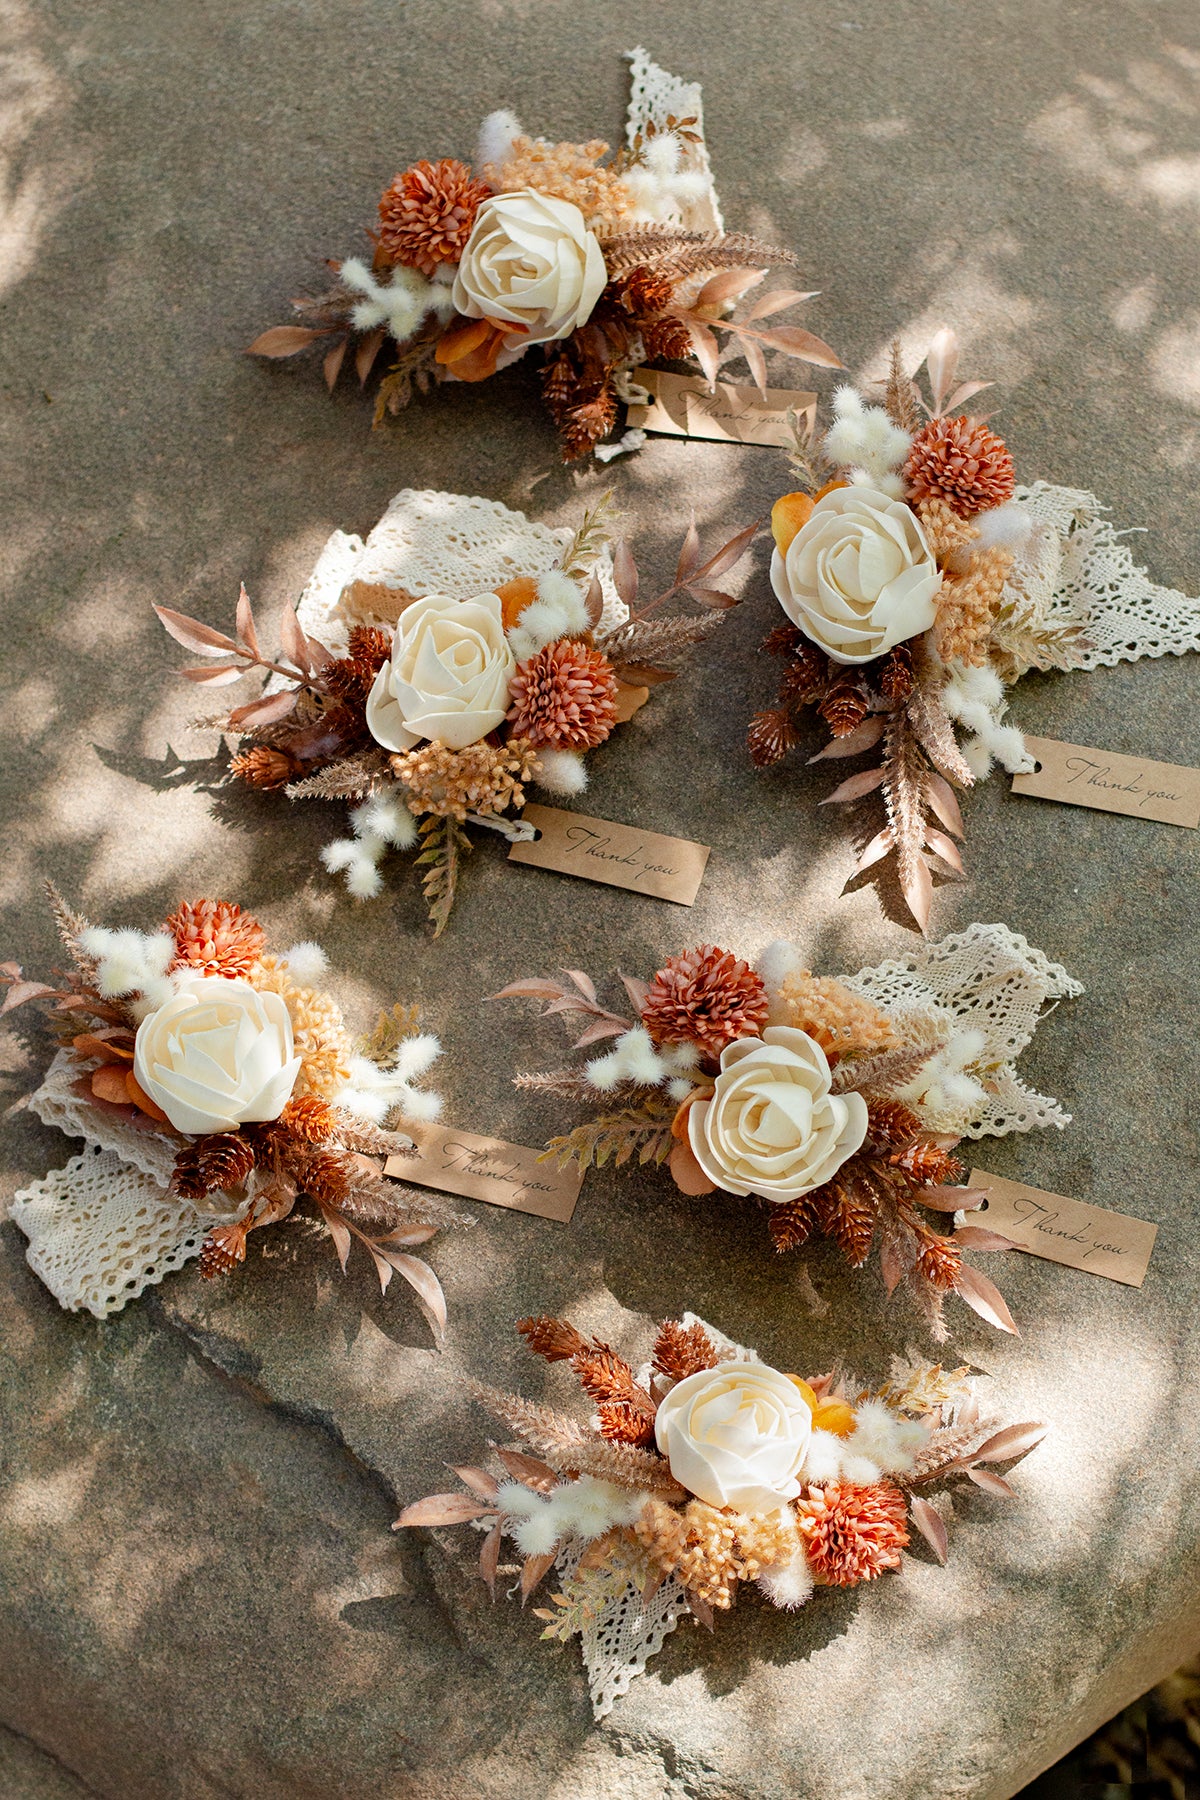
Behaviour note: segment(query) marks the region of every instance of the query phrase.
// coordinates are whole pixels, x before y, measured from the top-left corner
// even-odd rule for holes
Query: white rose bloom
[[[246,981],[213,976],[182,980],[175,995],[141,1022],[135,1039],[134,1076],[144,1091],[166,1114],[177,1130],[194,1135],[234,1131],[243,1123],[276,1120],[290,1098],[301,1065],[294,1053],[291,1019],[279,995],[258,990]]]
[[[481,740],[504,720],[509,704],[509,687],[517,665],[504,631],[501,600],[493,593],[466,600],[431,594],[406,605],[396,627],[391,660],[380,668],[367,701],[367,725],[376,741],[391,751],[409,750],[422,739],[435,740],[457,751]]]
[[[903,502],[868,486],[854,485],[833,490],[817,503],[783,555],[776,547],[771,566],[772,586],[788,618],[835,661],[844,664],[863,663],[928,630],[934,623],[940,576],[916,513]]]
[[[800,1475],[812,1433],[812,1412],[798,1387],[787,1375],[758,1362],[736,1362],[701,1371],[680,1381],[659,1405],[655,1422],[656,1442],[680,1485],[711,1506],[756,1513],[772,1510],[801,1493]]]
[[[596,235],[588,229],[580,209],[570,202],[525,189],[492,197],[481,205],[458,268],[453,288],[453,303],[463,316],[526,328],[510,334],[506,347],[513,349],[566,337],[589,317],[608,279],[605,263]]]
[[[832,1096],[830,1070],[823,1050],[807,1033],[790,1027],[765,1028],[761,1038],[743,1038],[726,1047],[712,1097],[689,1107],[687,1122],[690,1146],[705,1175],[721,1189],[742,1196],[753,1194],[774,1202],[788,1201],[823,1185],[861,1145],[867,1132],[867,1103],[856,1091]]]

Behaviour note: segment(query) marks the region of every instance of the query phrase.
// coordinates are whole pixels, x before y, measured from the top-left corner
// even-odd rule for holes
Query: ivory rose
[[[409,750],[422,739],[434,740],[459,751],[481,740],[504,720],[509,704],[509,687],[517,665],[505,634],[500,597],[492,593],[465,600],[431,594],[406,605],[396,626],[391,659],[379,669],[365,709],[368,727],[376,741],[391,751]]]
[[[656,1441],[678,1483],[707,1504],[752,1513],[774,1510],[801,1492],[800,1474],[812,1434],[812,1412],[799,1386],[783,1373],[758,1362],[731,1362],[698,1372],[680,1381],[659,1405],[655,1422]]]
[[[257,990],[247,981],[216,976],[181,980],[176,994],[142,1021],[135,1039],[134,1076],[144,1091],[165,1113],[176,1130],[191,1134],[229,1132],[245,1123],[276,1120],[291,1097],[301,1062],[295,1055],[291,1019],[279,995]]]
[[[452,293],[454,304],[462,315],[516,328],[507,335],[506,348],[515,349],[568,336],[590,316],[608,277],[598,240],[585,224],[583,215],[575,204],[525,188],[488,199],[480,208],[460,262]]]
[[[726,1047],[711,1098],[694,1102],[686,1115],[689,1144],[706,1177],[722,1189],[741,1196],[753,1194],[776,1203],[790,1200],[821,1186],[861,1146],[867,1131],[867,1105],[858,1092],[832,1096],[829,1066],[822,1048],[802,1030],[774,1025],[764,1030],[761,1037],[743,1038]]]
[[[916,514],[904,503],[868,486],[854,485],[834,489],[818,502],[783,554],[775,548],[770,575],[775,593],[791,621],[839,664],[864,663],[932,627],[941,578]]]

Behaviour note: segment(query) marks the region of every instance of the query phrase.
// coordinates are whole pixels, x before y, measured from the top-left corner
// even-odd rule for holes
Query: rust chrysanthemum
[[[176,939],[176,954],[171,969],[186,969],[198,975],[219,975],[233,978],[246,977],[259,961],[265,941],[265,932],[257,920],[235,903],[202,899],[184,904],[166,920]]]
[[[396,176],[379,200],[380,247],[397,262],[416,268],[431,278],[440,265],[460,260],[480,206],[491,194],[488,185],[474,178],[468,166],[454,159],[442,159],[434,163],[423,160]]]
[[[538,747],[568,750],[589,750],[606,740],[616,723],[617,678],[607,659],[595,648],[577,640],[565,639],[550,644],[519,665],[510,688],[511,706],[507,717],[514,733]]]
[[[968,518],[1011,499],[1015,486],[1015,471],[1012,457],[1003,440],[978,420],[962,416],[932,419],[915,438],[904,471],[914,503],[941,499],[961,518]]]
[[[768,997],[762,980],[748,964],[716,946],[704,945],[669,960],[656,974],[644,1000],[641,1019],[656,1043],[696,1042],[708,1053],[717,1056],[726,1045],[742,1037],[757,1035],[768,1022]]]
[[[804,1498],[795,1503],[797,1522],[815,1579],[825,1585],[852,1586],[901,1566],[901,1551],[910,1541],[905,1522],[907,1501],[895,1484],[883,1481],[867,1485],[833,1484],[823,1488],[809,1487]]]

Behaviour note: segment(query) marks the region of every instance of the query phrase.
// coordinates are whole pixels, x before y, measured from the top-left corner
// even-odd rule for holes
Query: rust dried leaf
[[[986,1321],[997,1328],[1018,1336],[1019,1331],[1003,1298],[994,1284],[973,1267],[964,1263],[955,1277],[954,1287],[962,1299]]]
[[[235,640],[200,621],[170,608],[155,605],[153,609],[169,634],[186,648],[205,657],[238,656],[244,654]]]
[[[329,328],[313,328],[291,325],[284,325],[268,329],[259,335],[245,350],[245,354],[274,358],[285,358],[294,355],[320,338],[329,334]]]
[[[858,772],[847,778],[818,804],[824,805],[848,803],[863,797],[881,786],[885,778],[885,769],[881,767]]]
[[[294,709],[298,700],[298,690],[287,689],[280,692],[262,697],[232,711],[229,716],[228,724],[231,729],[241,731],[274,723],[289,715]]]
[[[936,1509],[926,1500],[920,1497],[913,1497],[910,1502],[910,1514],[915,1525],[941,1564],[945,1565],[948,1555],[948,1538],[945,1525]]]
[[[444,1493],[428,1496],[407,1506],[393,1525],[392,1529],[464,1523],[480,1517],[495,1515],[496,1507],[477,1498],[459,1493]]]

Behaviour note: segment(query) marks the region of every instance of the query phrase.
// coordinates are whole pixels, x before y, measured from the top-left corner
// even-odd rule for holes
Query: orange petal
[[[822,487],[814,498],[814,503],[822,499],[828,494],[838,489],[848,486],[849,484],[843,480],[839,479],[835,479],[828,482]]]
[[[91,1077],[91,1092],[98,1098],[114,1104],[128,1104],[131,1097],[126,1086],[127,1071],[123,1065],[115,1063],[106,1063],[94,1071]]]
[[[705,1174],[688,1143],[680,1142],[673,1147],[669,1160],[669,1170],[676,1184],[683,1193],[690,1196],[702,1196],[716,1191],[715,1186]]]
[[[697,1100],[710,1098],[713,1091],[711,1087],[697,1087],[690,1092],[681,1104],[673,1119],[671,1129],[672,1135],[678,1142],[686,1142],[688,1137],[687,1114],[690,1108]]]
[[[815,502],[809,494],[797,491],[783,496],[775,502],[771,514],[771,526],[776,545],[782,555],[786,555],[791,542],[812,514]]]
[[[816,1394],[810,1385],[795,1374],[789,1374],[786,1378],[795,1385],[811,1411],[815,1413],[820,1403]]]
[[[494,589],[502,604],[502,620],[506,632],[515,625],[524,609],[536,599],[538,594],[537,579],[531,576],[518,576]]]
[[[486,319],[465,321],[461,326],[450,329],[442,336],[437,345],[435,354],[436,362],[449,367],[478,348],[488,336],[492,328]]]
[[[813,1413],[813,1428],[825,1430],[840,1438],[848,1437],[855,1428],[855,1415],[853,1409],[844,1401],[833,1399],[826,1399],[819,1402]]]
[[[650,692],[649,687],[630,684],[618,678],[615,701],[616,713],[616,724],[627,722],[649,700]]]
[[[477,382],[488,378],[495,373],[496,365],[505,337],[513,327],[500,328],[485,319],[470,322],[445,334],[436,347],[435,358],[441,364],[449,368],[454,378],[466,382]]]
[[[150,1117],[158,1122],[169,1125],[170,1121],[167,1114],[151,1100],[141,1088],[132,1071],[126,1070],[124,1076],[126,1091],[126,1098]]]

